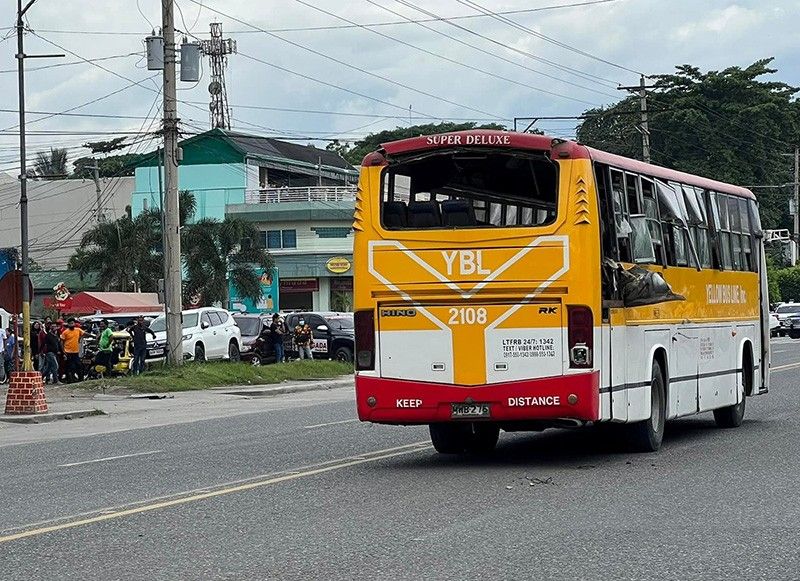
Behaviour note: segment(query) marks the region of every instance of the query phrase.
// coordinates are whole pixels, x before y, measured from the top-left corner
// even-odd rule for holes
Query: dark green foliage
[[[378,149],[381,144],[407,138],[441,133],[474,129],[506,129],[503,125],[493,123],[480,125],[474,122],[460,123],[442,122],[391,129],[368,135],[364,139],[357,141],[352,145],[335,141],[328,145],[327,150],[339,152],[347,161],[356,166],[360,165],[366,155]]]
[[[654,76],[650,83],[655,85],[648,98],[653,163],[739,185],[779,185],[792,182],[792,160],[782,154],[791,153],[795,144],[800,142],[800,103],[794,98],[800,89],[763,78],[776,72],[770,65],[772,59],[763,59],[745,68],[735,67],[705,73],[689,65],[679,66],[675,74]],[[578,140],[588,145],[641,160],[641,135],[637,129],[639,119],[639,97],[630,96],[610,108],[585,111],[590,117],[578,129]],[[787,203],[791,189],[754,189],[759,199],[764,228],[790,228]]]
[[[111,156],[97,160],[99,168],[99,173],[100,177],[110,177],[133,176],[135,168],[140,161],[148,156],[145,154],[125,154],[121,155]],[[95,158],[89,157],[82,157],[75,160],[73,173],[68,177],[75,178],[91,179],[94,171],[90,168],[95,164]]]

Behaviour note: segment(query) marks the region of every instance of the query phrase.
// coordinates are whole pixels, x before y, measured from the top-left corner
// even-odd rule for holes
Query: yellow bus
[[[652,452],[661,446],[665,420],[710,411],[721,428],[741,425],[747,397],[769,391],[768,299],[762,231],[755,197],[746,189],[611,154],[571,142],[539,135],[476,130],[419,137],[388,143],[363,159],[354,219],[356,378],[357,407],[360,420],[388,424],[428,424],[434,449],[442,453],[490,452],[496,445],[500,430],[517,431],[610,422],[621,424],[632,449]]]

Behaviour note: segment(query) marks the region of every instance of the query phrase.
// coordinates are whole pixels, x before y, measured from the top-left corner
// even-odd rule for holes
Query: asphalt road
[[[777,339],[773,346],[773,385],[770,394],[749,400],[744,426],[734,430],[715,429],[710,414],[670,423],[661,452],[639,456],[621,452],[609,435],[593,430],[552,430],[539,434],[502,434],[496,455],[489,459],[441,457],[429,447],[426,429],[364,425],[355,421],[351,389],[283,396],[274,409],[208,420],[74,437],[17,445],[0,444],[0,579],[729,579],[798,579],[800,572],[800,364],[800,341]]]

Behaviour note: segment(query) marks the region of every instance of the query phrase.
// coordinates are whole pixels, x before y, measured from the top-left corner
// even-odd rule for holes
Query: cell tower
[[[211,81],[208,88],[210,95],[210,120],[212,129],[217,128],[230,129],[231,118],[225,82],[225,69],[227,65],[227,55],[237,53],[236,40],[228,39],[223,39],[222,24],[218,22],[210,23],[211,39],[202,41],[202,52],[209,57],[211,72]]]

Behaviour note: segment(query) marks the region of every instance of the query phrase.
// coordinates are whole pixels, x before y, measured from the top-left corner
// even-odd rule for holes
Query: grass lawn
[[[307,380],[332,378],[354,373],[352,364],[323,360],[310,361],[306,360],[279,364],[265,365],[256,367],[246,363],[217,362],[213,363],[187,363],[181,367],[158,367],[139,376],[124,377],[87,381],[73,386],[92,390],[107,389],[129,389],[139,392],[183,391],[227,386],[256,385],[272,384],[292,380]]]

